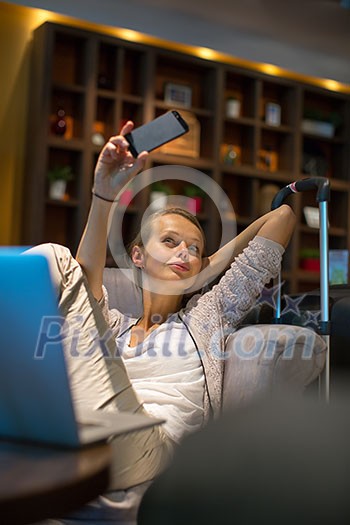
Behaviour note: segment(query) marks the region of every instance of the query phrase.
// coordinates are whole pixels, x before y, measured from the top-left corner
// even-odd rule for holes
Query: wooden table
[[[20,525],[45,519],[49,517],[55,517],[75,509],[93,499],[106,490],[109,479],[109,467],[111,458],[110,447],[106,444],[100,444],[83,448],[79,450],[66,450],[34,445],[21,444],[0,440],[0,525]]]

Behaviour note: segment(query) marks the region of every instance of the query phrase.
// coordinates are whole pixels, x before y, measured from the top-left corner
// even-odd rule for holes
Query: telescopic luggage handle
[[[317,202],[328,202],[330,199],[330,189],[329,180],[324,177],[313,177],[311,178],[306,178],[289,184],[280,190],[275,196],[272,202],[271,206],[271,210],[275,209],[282,205],[284,201],[290,194],[295,193],[311,190],[318,189],[316,199]]]
[[[327,353],[325,370],[320,378],[320,392],[324,390],[326,400],[329,401],[330,385],[330,332],[329,309],[329,272],[328,249],[328,202],[330,199],[330,187],[329,180],[324,177],[313,177],[300,180],[287,185],[276,194],[271,205],[272,210],[276,209],[282,205],[286,197],[293,193],[317,189],[317,194],[316,199],[319,204],[319,232],[320,254],[320,289],[321,311],[321,321],[319,325],[320,332],[325,340],[327,347]],[[275,322],[280,322],[281,312],[281,273],[279,273],[278,280],[278,287],[276,301],[275,318]]]
[[[280,190],[275,196],[271,205],[272,211],[282,205],[286,197],[294,193],[317,189],[317,194],[316,199],[319,203],[320,213],[320,234],[319,238],[320,246],[320,280],[321,302],[321,313],[320,332],[324,335],[330,334],[329,317],[329,304],[328,299],[329,295],[328,284],[328,276],[329,272],[328,263],[328,202],[330,199],[330,187],[329,180],[324,177],[313,177],[300,180],[289,184]],[[276,301],[275,322],[279,322],[281,314],[281,279],[279,274],[279,280]]]

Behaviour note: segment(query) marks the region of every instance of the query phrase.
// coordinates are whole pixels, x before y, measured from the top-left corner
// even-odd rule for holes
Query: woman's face
[[[167,281],[183,282],[184,286],[180,287],[179,291],[188,288],[194,281],[202,266],[202,256],[204,248],[204,241],[200,230],[186,218],[176,214],[166,214],[155,219],[152,225],[151,234],[146,244],[143,248],[138,248],[140,259],[135,258],[135,251],[133,255],[133,260],[136,265],[143,268],[145,272],[149,277]]]

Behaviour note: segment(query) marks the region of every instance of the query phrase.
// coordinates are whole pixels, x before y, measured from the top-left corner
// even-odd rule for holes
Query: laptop
[[[2,247],[0,251],[0,437],[35,442],[39,442],[66,447],[76,447],[107,440],[111,437],[160,424],[162,420],[145,415],[122,412],[116,413],[83,410],[78,412],[74,410],[62,344],[58,329],[58,336],[48,350],[38,356],[36,350],[43,316],[59,316],[57,301],[51,280],[47,261],[44,256],[36,254],[26,254],[24,248]]]

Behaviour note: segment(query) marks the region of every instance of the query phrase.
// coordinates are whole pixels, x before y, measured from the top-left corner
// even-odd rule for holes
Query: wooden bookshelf
[[[198,156],[177,155],[156,151],[151,155],[148,167],[174,164],[187,166],[203,172],[214,180],[229,196],[235,210],[238,232],[262,212],[262,200],[269,184],[278,189],[295,180],[308,176],[324,175],[330,178],[331,188],[329,246],[334,249],[347,249],[350,244],[350,170],[348,153],[350,145],[350,96],[288,79],[269,76],[254,70],[207,60],[176,51],[125,41],[111,36],[48,22],[34,30],[32,48],[32,73],[28,138],[28,157],[25,190],[25,211],[23,229],[23,242],[30,245],[49,241],[64,243],[75,252],[86,220],[91,197],[93,170],[101,145],[96,142],[96,132],[104,141],[117,132],[124,121],[131,118],[139,126],[177,105],[164,102],[164,87],[169,83],[191,87],[191,106],[182,110],[191,112],[200,125],[200,144]],[[292,197],[287,201],[294,209],[298,219],[297,229],[284,259],[286,281],[285,292],[294,293],[315,287],[317,278],[299,269],[299,251],[303,246],[318,246],[318,231],[305,225],[303,206],[317,206],[314,192],[307,192]],[[66,198],[62,201],[54,201],[48,198],[47,171],[55,165],[71,165],[75,175],[74,180],[68,183]],[[199,217],[207,234],[209,251],[218,248],[222,225],[208,196]],[[126,211],[124,231],[128,242],[131,230],[136,230],[149,200],[149,189],[138,195]],[[332,117],[335,122],[334,134],[326,136],[304,126],[311,116],[315,120]],[[66,132],[60,136],[54,131],[56,114],[59,107],[63,107],[67,123]],[[226,101],[232,96],[239,100],[240,110],[236,118],[226,114]],[[277,125],[269,120],[268,108],[279,106],[280,120]],[[182,191],[178,181],[173,181],[174,192]]]

